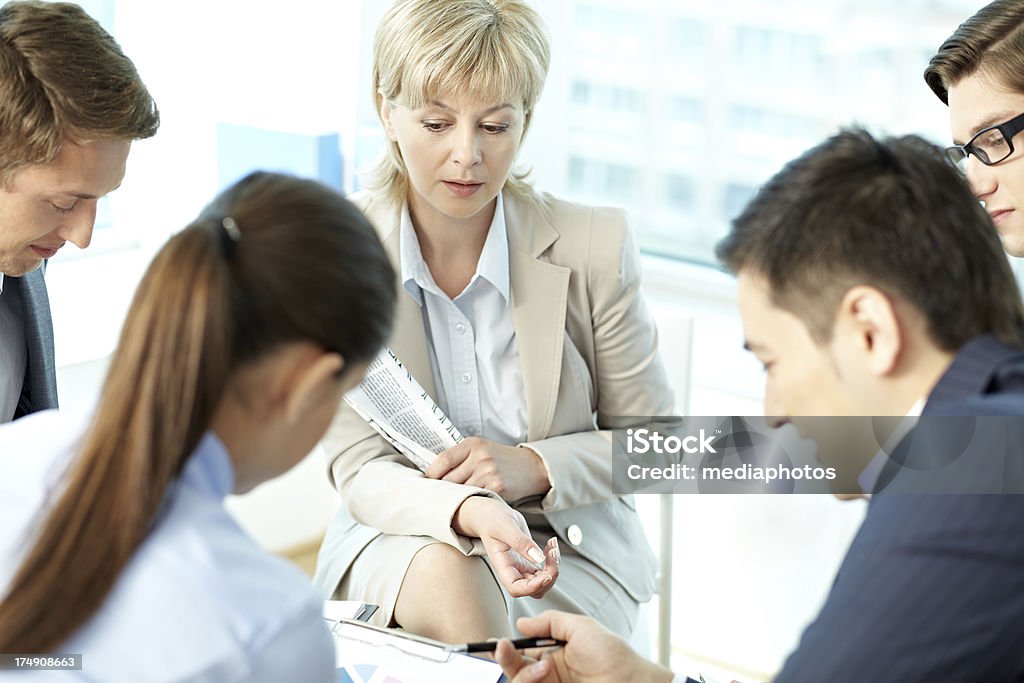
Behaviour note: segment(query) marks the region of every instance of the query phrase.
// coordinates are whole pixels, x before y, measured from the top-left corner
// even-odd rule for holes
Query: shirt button
[[[458,334],[464,334],[466,330],[466,325],[462,323],[459,323],[455,325],[455,329]]]
[[[463,383],[468,383],[470,382],[472,378],[470,374],[468,373],[463,373],[460,378]]]
[[[568,527],[567,532],[568,539],[571,544],[578,547],[582,542],[583,538],[583,534],[581,529],[577,524],[573,524]]]

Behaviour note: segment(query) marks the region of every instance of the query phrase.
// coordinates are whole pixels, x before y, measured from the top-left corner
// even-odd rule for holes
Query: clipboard
[[[450,651],[448,644],[396,630],[377,627],[359,621],[343,619],[336,622],[331,630],[336,649],[336,664],[339,683],[497,683],[503,676],[499,665],[492,661]]]
[[[378,609],[377,605],[354,601],[324,600],[322,611],[323,618],[328,621],[331,627],[341,619],[348,619],[356,621],[367,622]]]

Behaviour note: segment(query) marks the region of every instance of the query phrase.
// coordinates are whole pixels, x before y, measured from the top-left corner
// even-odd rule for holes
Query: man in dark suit
[[[1024,496],[994,492],[1021,492],[1021,425],[1024,414],[1024,314],[1019,293],[993,224],[957,173],[935,148],[916,137],[876,140],[862,130],[841,132],[788,165],[761,189],[718,247],[718,255],[738,277],[738,295],[746,345],[766,367],[765,412],[784,422],[804,416],[922,415],[920,421],[894,452],[940,453],[949,439],[934,448],[937,425],[954,418],[985,426],[956,453],[984,467],[995,460],[1000,477],[974,477],[964,489],[983,493],[950,493],[942,468],[914,470],[915,488],[928,494],[902,494],[900,468],[868,484],[875,493],[825,604],[776,678],[777,683],[837,681],[1024,681]],[[550,635],[570,641],[535,665],[503,644],[497,655],[515,682],[552,681],[672,680],[672,673],[643,661],[594,623],[575,616],[551,612],[518,626],[527,635]]]
[[[0,423],[57,405],[53,339],[48,300],[41,265],[69,241],[83,249],[91,240],[97,200],[120,185],[132,140],[153,136],[159,124],[158,110],[133,65],[108,33],[75,4],[21,1],[6,3],[0,10]]]

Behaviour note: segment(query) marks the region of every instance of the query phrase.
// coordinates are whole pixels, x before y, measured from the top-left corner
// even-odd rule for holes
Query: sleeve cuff
[[[462,503],[469,498],[473,496],[482,496],[501,500],[500,496],[486,489],[479,489],[479,490],[464,497],[452,510],[451,516],[448,521],[448,538],[444,539],[438,538],[438,540],[447,540],[448,543],[461,551],[464,555],[471,556],[479,556],[486,555],[486,551],[480,538],[465,536],[455,531],[454,526],[454,517]]]
[[[545,494],[527,499],[528,502],[520,502],[516,503],[516,509],[523,512],[538,513],[546,512],[552,509],[554,501],[557,495],[556,478],[550,465],[542,449],[537,447],[537,442],[523,442],[516,445],[521,448],[528,448],[537,454],[544,468],[550,488]]]

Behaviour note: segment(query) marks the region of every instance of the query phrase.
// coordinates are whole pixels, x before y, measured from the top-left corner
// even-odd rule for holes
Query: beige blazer
[[[655,587],[655,563],[631,498],[612,494],[610,426],[614,418],[672,414],[675,400],[658,353],[656,326],[640,295],[639,257],[623,210],[585,206],[538,194],[535,204],[506,195],[504,202],[509,246],[511,302],[527,406],[528,445],[539,453],[549,472],[552,485],[547,495],[515,504],[531,523],[548,523],[562,541],[610,574],[636,601],[649,600]],[[450,527],[455,511],[471,495],[499,496],[484,489],[426,478],[345,404],[322,441],[329,467],[328,476],[344,501],[323,542],[314,581],[327,594],[331,594],[358,553],[380,533],[431,536],[471,554],[483,554],[479,542],[456,534]],[[436,397],[421,309],[399,282],[395,326],[389,346],[428,393]],[[399,272],[400,209],[369,193],[359,193],[351,197],[372,222]]]

